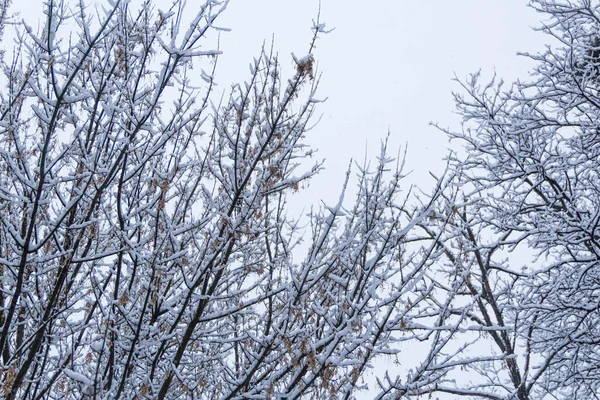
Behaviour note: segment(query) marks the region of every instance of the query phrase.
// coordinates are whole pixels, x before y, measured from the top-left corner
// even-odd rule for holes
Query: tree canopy
[[[530,4],[547,18],[541,28],[551,43],[544,52],[527,55],[537,63],[529,79],[509,85],[474,74],[460,82],[455,101],[464,121],[462,128],[445,130],[459,151],[450,154],[446,171],[434,171],[436,188],[425,193],[404,184],[403,160],[383,142],[377,159],[351,164],[337,202],[315,207],[299,219],[292,216],[286,199],[302,189],[323,166],[306,143],[319,105],[316,42],[327,30],[317,19],[303,57],[292,57],[294,69],[285,76],[275,49],[264,47],[250,65],[250,76],[223,96],[214,89],[219,52],[209,39],[228,1],[141,3],[116,0],[93,6],[82,1],[47,0],[41,25],[35,29],[12,18],[9,1],[0,1],[0,31],[10,24],[18,28],[14,50],[1,55],[3,89],[0,93],[0,391],[6,399],[180,399],[414,398],[440,396],[491,399],[588,399],[600,397],[600,139],[600,46],[600,2],[588,0],[534,0]],[[373,367],[381,360],[394,360],[400,367],[384,371]],[[417,344],[423,351],[414,356],[409,350]]]

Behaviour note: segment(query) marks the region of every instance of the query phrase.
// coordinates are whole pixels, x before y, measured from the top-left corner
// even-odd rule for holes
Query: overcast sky
[[[518,51],[542,51],[546,36],[531,29],[544,17],[528,7],[525,0],[373,0],[368,2],[353,0],[321,0],[321,21],[334,31],[322,37],[314,54],[322,77],[318,96],[329,100],[320,106],[321,122],[309,135],[309,142],[319,149],[319,155],[327,160],[326,169],[311,185],[311,190],[332,201],[338,194],[331,182],[341,182],[350,157],[363,159],[366,145],[370,155],[377,155],[380,141],[390,129],[393,147],[408,144],[408,167],[413,171],[411,181],[422,184],[430,170],[441,172],[444,158],[450,145],[444,135],[428,124],[435,121],[444,126],[459,128],[460,119],[455,115],[451,92],[459,87],[452,79],[455,73],[459,78],[481,69],[484,76],[491,77],[494,73],[508,81],[526,77],[531,64],[526,58],[517,55]],[[318,16],[319,4],[318,0],[232,0],[220,24],[233,30],[221,36],[221,47],[224,52],[219,70],[223,81],[247,78],[248,63],[259,50],[263,40],[275,37],[275,46],[285,64],[292,52],[300,56],[306,51],[311,34],[311,21]]]
[[[310,29],[320,10],[320,18],[333,32],[321,38],[314,53],[318,69],[322,75],[318,98],[329,98],[316,112],[322,119],[308,137],[309,143],[319,149],[319,157],[326,159],[326,170],[311,183],[309,198],[322,197],[331,202],[336,200],[350,158],[363,160],[366,146],[371,157],[377,154],[380,141],[390,130],[392,150],[408,144],[407,169],[412,171],[410,181],[424,187],[433,184],[427,172],[441,173],[444,165],[443,159],[450,145],[444,135],[428,124],[432,122],[458,129],[460,121],[455,113],[451,93],[459,87],[452,79],[481,69],[484,76],[491,77],[494,73],[510,82],[520,77],[525,79],[531,64],[526,58],[517,55],[518,51],[541,51],[548,38],[532,29],[543,17],[528,7],[526,0],[372,0],[368,2],[354,0],[231,0],[228,9],[216,24],[232,30],[221,34],[220,48],[225,53],[220,57],[217,77],[221,90],[226,90],[232,82],[248,79],[248,64],[259,52],[264,41],[270,44],[273,37],[283,65],[293,72],[292,52],[301,57],[307,50],[312,34]],[[41,11],[42,0],[21,0],[13,2],[13,10],[20,10],[30,24],[35,25],[35,15]],[[154,0],[158,8],[167,8],[171,0]],[[188,0],[189,7],[200,0]]]

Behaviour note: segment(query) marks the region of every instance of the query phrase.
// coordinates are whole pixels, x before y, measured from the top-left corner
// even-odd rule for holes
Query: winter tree
[[[427,219],[435,199],[418,208],[407,206],[399,158],[388,157],[385,143],[379,159],[356,166],[339,182],[343,189],[337,204],[314,208],[308,217],[297,220],[286,208],[286,197],[300,190],[321,167],[305,143],[318,102],[315,96],[319,76],[313,51],[325,25],[316,22],[306,57],[284,60],[296,64],[292,76],[281,76],[280,62],[272,50],[264,49],[250,65],[250,78],[223,96],[214,86],[219,51],[212,47],[216,20],[227,7],[227,1],[186,2],[178,0],[160,7],[147,0],[139,7],[128,1],[98,2],[47,0],[41,25],[37,29],[12,18],[6,0],[0,11],[5,23],[16,28],[16,43],[2,58],[3,87],[0,96],[0,390],[6,399],[103,398],[133,399],[352,398],[364,386],[362,378],[377,356],[395,354],[409,335],[406,328],[434,287],[425,274],[437,242],[433,241],[411,254],[407,233]],[[537,339],[533,345],[560,348],[560,338]],[[530,297],[532,314],[548,311],[534,307],[542,291]],[[562,318],[558,311],[544,325],[553,328]],[[573,257],[584,257],[586,241],[582,239]],[[576,351],[585,345],[583,337],[568,343]],[[343,201],[347,186],[352,188],[354,201]],[[592,82],[591,72],[585,73],[576,82]],[[563,211],[547,210],[571,221]],[[554,270],[548,268],[548,279],[556,280]]]
[[[448,131],[449,136],[463,146],[464,157],[454,156],[451,160],[455,184],[438,202],[437,211],[422,224],[421,240],[437,241],[441,257],[431,270],[431,278],[438,283],[430,299],[434,311],[428,315],[437,320],[419,325],[431,338],[431,352],[418,371],[427,384],[416,387],[397,385],[395,390],[415,394],[442,392],[474,398],[501,399],[592,399],[600,396],[600,124],[600,2],[588,0],[535,0],[530,3],[544,18],[541,31],[549,35],[549,46],[541,54],[525,54],[537,63],[529,79],[515,83],[509,89],[498,81],[484,82],[478,73],[461,82],[462,90],[456,96],[457,106],[465,121],[460,132]]]

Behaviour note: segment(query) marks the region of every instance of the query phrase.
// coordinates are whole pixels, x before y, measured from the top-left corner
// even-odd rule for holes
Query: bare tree
[[[314,97],[318,79],[313,51],[316,38],[325,29],[317,22],[307,56],[295,60],[294,76],[282,79],[279,62],[273,51],[265,50],[252,62],[250,80],[234,86],[228,98],[217,105],[212,103],[217,50],[207,49],[207,36],[228,2],[211,0],[193,7],[176,0],[165,10],[157,10],[149,0],[136,10],[128,1],[114,1],[92,10],[82,0],[73,7],[62,1],[49,0],[44,7],[45,21],[38,31],[21,23],[13,59],[2,65],[7,85],[0,98],[0,387],[6,399],[83,398],[353,398],[374,358],[397,352],[400,335],[416,306],[407,307],[404,300],[421,284],[427,263],[427,251],[407,257],[406,234],[431,212],[429,202],[409,215],[400,185],[402,166],[387,155],[386,147],[372,169],[367,162],[359,168],[356,200],[348,207],[342,193],[338,204],[311,212],[307,233],[286,211],[286,195],[298,191],[322,164],[307,165],[312,152],[303,142],[318,101]],[[309,251],[301,257],[298,243],[309,241]],[[349,174],[341,188],[354,181]]]
[[[599,153],[600,111],[599,82],[600,2],[587,0],[537,0],[530,3],[547,18],[541,30],[552,37],[552,44],[541,54],[529,55],[537,64],[529,81],[515,83],[509,90],[494,81],[483,84],[478,73],[461,83],[464,91],[456,96],[456,102],[465,122],[462,132],[447,132],[464,146],[466,157],[452,159],[456,184],[438,208],[442,210],[424,224],[425,237],[435,240],[446,259],[446,268],[440,262],[433,268],[444,273],[432,278],[449,301],[438,303],[436,316],[447,316],[447,323],[440,326],[448,342],[444,355],[433,348],[434,363],[427,364],[424,370],[431,375],[436,371],[446,377],[412,392],[438,391],[478,398],[503,399],[591,399],[600,397],[600,251],[598,231],[600,219]],[[476,345],[472,351],[462,349],[470,340]],[[531,257],[514,256],[518,251]]]

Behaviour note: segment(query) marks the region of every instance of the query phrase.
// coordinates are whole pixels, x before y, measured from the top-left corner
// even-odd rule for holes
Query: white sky
[[[323,119],[309,135],[309,142],[320,150],[318,155],[326,159],[326,170],[311,183],[309,198],[324,198],[330,203],[336,199],[350,157],[363,161],[365,146],[372,157],[378,153],[380,141],[390,129],[394,155],[398,146],[408,144],[408,169],[413,171],[410,180],[429,187],[432,183],[427,171],[443,172],[443,159],[450,145],[444,135],[428,123],[433,122],[459,129],[460,119],[455,115],[451,92],[458,89],[458,84],[452,81],[455,73],[461,78],[481,68],[484,76],[491,77],[494,71],[508,82],[526,77],[531,64],[526,58],[517,55],[517,51],[540,52],[548,38],[530,28],[538,25],[542,17],[527,6],[525,0],[372,0],[368,2],[355,0],[321,0],[321,21],[334,31],[322,37],[314,54],[322,77],[318,98],[329,98],[319,109]],[[311,37],[310,27],[319,10],[319,0],[232,0],[219,25],[233,29],[221,35],[221,48],[224,52],[216,79],[226,81],[247,79],[248,63],[259,50],[263,40],[270,41],[273,35],[282,62],[292,64],[289,54],[304,55]]]
[[[370,158],[378,154],[380,141],[391,131],[391,151],[395,154],[398,147],[408,145],[407,170],[412,171],[409,181],[427,189],[433,184],[428,171],[441,175],[444,166],[443,157],[448,153],[449,141],[430,122],[459,129],[461,120],[455,115],[451,92],[458,89],[458,84],[452,81],[454,74],[461,78],[480,69],[485,77],[491,77],[494,71],[508,82],[525,77],[531,64],[526,58],[516,55],[518,51],[539,52],[548,40],[547,36],[532,30],[543,17],[529,8],[525,0],[334,0],[231,0],[227,11],[216,23],[232,30],[221,34],[220,48],[225,53],[220,57],[217,78],[221,90],[227,90],[232,82],[241,82],[248,78],[248,64],[259,52],[263,42],[270,43],[273,37],[283,65],[293,72],[292,52],[303,57],[312,36],[311,26],[321,6],[321,21],[336,30],[321,38],[314,53],[318,70],[323,74],[317,98],[329,98],[316,112],[323,119],[308,136],[308,143],[318,149],[317,157],[326,159],[325,170],[311,183],[307,199],[323,198],[329,203],[336,201],[350,158],[363,161],[366,147]],[[12,11],[19,11],[29,24],[35,25],[43,0],[13,0]],[[158,8],[167,8],[172,0],[153,0]],[[187,0],[190,11],[198,0]]]

